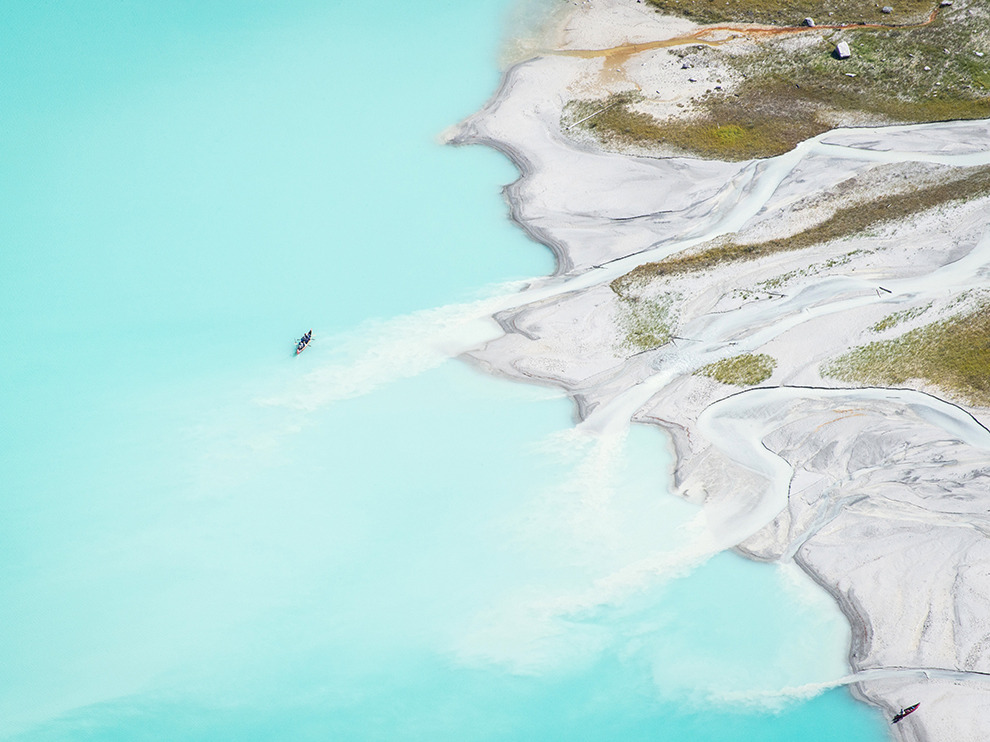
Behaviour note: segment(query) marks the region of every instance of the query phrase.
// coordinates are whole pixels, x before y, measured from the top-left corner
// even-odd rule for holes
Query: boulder
[[[835,50],[835,56],[841,59],[846,59],[851,57],[851,51],[849,46],[847,42],[843,41],[837,44]]]

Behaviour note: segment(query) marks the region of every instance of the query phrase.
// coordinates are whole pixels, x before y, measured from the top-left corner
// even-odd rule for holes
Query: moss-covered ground
[[[897,312],[888,315],[869,328],[876,333],[880,333],[892,328],[902,323],[919,317],[931,308],[932,304],[929,302],[927,305]]]
[[[975,405],[990,406],[990,304],[983,304],[975,310],[913,330],[896,339],[872,343],[855,349],[822,368],[823,375],[850,382],[874,385],[900,385],[911,379],[920,379],[958,398]]]
[[[624,334],[623,347],[637,352],[657,348],[669,342],[674,331],[673,298],[668,295],[657,298],[620,297],[620,307],[619,322]]]
[[[816,120],[813,111],[797,106],[783,113],[775,110],[773,99],[760,103],[753,95],[749,106],[730,105],[727,99],[720,96],[702,100],[703,114],[696,118],[661,121],[634,108],[635,104],[643,99],[643,95],[625,92],[602,99],[569,102],[564,111],[564,125],[589,132],[607,146],[618,148],[632,146],[649,149],[663,147],[716,159],[741,160],[763,157],[787,151],[799,142],[829,129]]]
[[[614,280],[611,285],[614,291],[624,297],[633,286],[647,282],[656,277],[706,269],[722,263],[752,259],[778,252],[801,249],[817,244],[849,236],[892,220],[902,219],[951,202],[990,194],[990,167],[982,166],[965,170],[962,176],[944,183],[875,201],[871,201],[841,209],[825,222],[791,236],[757,243],[739,243],[726,238],[711,243],[699,250],[667,258],[661,261],[641,265],[629,273]]]
[[[616,103],[607,112],[580,125],[606,144],[657,147],[718,159],[735,160],[773,156],[792,149],[797,143],[843,123],[925,122],[990,117],[990,56],[978,56],[990,52],[990,4],[973,0],[957,0],[953,6],[941,9],[932,23],[910,26],[928,16],[937,3],[919,0],[892,2],[894,14],[881,14],[879,5],[852,0],[825,4],[819,0],[732,0],[723,4],[709,0],[651,0],[659,9],[705,22],[746,21],[794,24],[807,14],[832,24],[884,23],[885,27],[854,25],[839,29],[815,28],[800,32],[803,43],[794,43],[795,33],[762,36],[748,53],[730,54],[720,47],[701,47],[692,51],[733,69],[742,81],[731,91],[712,91],[695,99],[691,114],[661,121],[633,109],[634,98],[587,101],[589,110]],[[833,53],[839,40],[849,43],[853,56],[840,60]]]
[[[722,383],[741,386],[751,386],[761,383],[770,377],[776,365],[775,358],[765,354],[743,354],[707,365],[699,369],[698,373],[711,377]]]
[[[817,0],[647,0],[648,3],[663,13],[687,17],[699,23],[711,24],[722,23],[755,23],[788,26],[800,25],[805,17],[812,17],[820,24],[834,24],[881,23],[903,25],[922,22],[938,4],[938,0],[900,0],[879,4],[871,0],[832,0],[827,4]],[[882,14],[882,5],[888,5],[893,9],[890,14]]]

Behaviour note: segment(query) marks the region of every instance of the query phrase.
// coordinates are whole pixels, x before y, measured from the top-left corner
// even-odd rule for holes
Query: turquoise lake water
[[[437,145],[439,133],[479,107],[494,90],[508,1],[150,3],[7,3],[0,15],[4,51],[0,279],[0,738],[22,740],[808,740],[885,740],[884,720],[839,688],[808,698],[781,698],[777,691],[841,677],[849,632],[828,598],[786,569],[697,551],[696,509],[665,493],[671,463],[659,431],[637,427],[618,440],[595,440],[573,430],[572,406],[560,393],[486,377],[447,356],[484,300],[553,270],[550,254],[509,223],[499,189],[517,173],[497,152]],[[315,346],[293,359],[292,340],[313,327]]]

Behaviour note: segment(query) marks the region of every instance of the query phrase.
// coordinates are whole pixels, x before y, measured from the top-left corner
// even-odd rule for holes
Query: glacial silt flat
[[[496,315],[505,333],[466,354],[472,362],[495,374],[565,388],[577,405],[579,428],[603,432],[641,421],[667,430],[677,455],[673,485],[680,495],[703,506],[712,543],[760,560],[794,563],[836,599],[852,628],[848,674],[834,681],[889,714],[918,701],[922,709],[891,729],[898,739],[977,740],[990,732],[990,539],[990,449],[986,314],[990,305],[990,122],[979,118],[926,122],[931,110],[917,111],[920,123],[898,122],[891,112],[833,111],[833,124],[769,157],[698,157],[684,142],[641,133],[699,124],[713,99],[748,94],[737,61],[771,27],[698,25],[631,0],[590,0],[564,8],[525,55],[506,71],[501,88],[482,110],[448,133],[448,142],[492,145],[512,158],[523,174],[504,191],[514,220],[557,256],[557,275],[532,285]],[[946,26],[972,3],[928,7],[903,23],[928,34],[937,21]],[[957,98],[976,111],[986,96],[961,91]],[[973,56],[984,38],[976,33],[958,53]],[[804,45],[796,19],[785,44]],[[882,19],[869,24],[891,37]],[[726,128],[725,139],[747,133]]]

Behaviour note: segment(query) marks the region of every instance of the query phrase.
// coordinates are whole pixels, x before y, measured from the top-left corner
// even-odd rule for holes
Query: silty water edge
[[[462,739],[642,738],[763,739],[876,737],[874,719],[839,693],[777,708],[740,707],[720,696],[761,686],[767,658],[752,642],[771,617],[800,644],[827,634],[841,657],[841,624],[817,617],[822,598],[786,591],[773,571],[723,556],[703,565],[690,549],[692,510],[661,492],[669,465],[659,433],[638,429],[607,444],[570,431],[565,399],[476,376],[414,334],[416,322],[493,292],[486,284],[549,272],[549,258],[506,224],[494,186],[513,177],[508,163],[481,148],[450,150],[433,143],[440,129],[475,109],[495,83],[494,57],[503,2],[380,8],[244,5],[225,14],[190,4],[151,8],[23,7],[9,20],[11,109],[3,281],[4,403],[3,608],[4,736],[25,739],[417,739],[426,736]],[[342,395],[309,411],[297,388],[330,369],[354,370],[353,357],[401,366],[360,395]],[[781,686],[826,677],[833,662],[806,648],[775,660]],[[291,339],[312,325],[325,338],[291,366]],[[728,627],[719,615],[744,606],[755,611]]]

